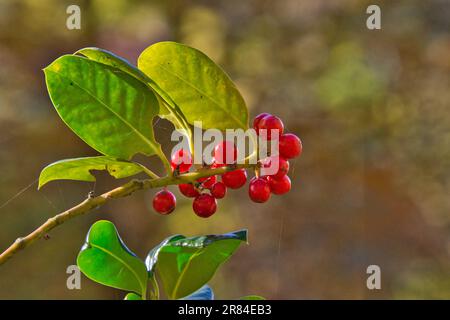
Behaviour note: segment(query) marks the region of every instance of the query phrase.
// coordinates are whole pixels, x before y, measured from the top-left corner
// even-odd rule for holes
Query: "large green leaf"
[[[128,74],[118,69],[83,57],[71,55],[66,55],[57,59],[45,69],[46,81],[51,100],[60,116],[67,125],[82,139],[93,148],[105,155],[128,160],[137,153],[148,155],[161,153],[160,145],[154,139],[152,124],[152,120],[159,110],[157,98],[144,84]]]
[[[216,128],[221,130],[237,128],[248,129],[248,111],[241,95],[236,87],[225,72],[208,57],[200,51],[182,44],[171,42],[160,42],[149,47],[143,51],[138,60],[138,68],[157,83],[177,104],[191,125],[196,121],[202,121],[204,129]]]
[[[143,167],[139,164],[132,162],[118,160],[114,158],[106,156],[99,156],[95,157],[91,157],[68,159],[58,161],[48,165],[41,172],[39,179],[39,188],[51,181],[58,180],[95,181],[95,176],[91,174],[91,170],[106,170],[114,177],[118,179],[128,177],[134,175],[143,171]]]
[[[109,51],[102,49],[93,47],[89,47],[78,50],[75,54],[80,54],[90,59],[119,69],[129,74],[149,86],[163,100],[160,104],[159,115],[160,116],[172,122],[176,128],[183,128],[187,130],[190,129],[186,126],[187,122],[181,111],[166,92],[159,87],[156,83],[141,71],[123,58]]]
[[[163,247],[169,243],[180,239],[184,239],[185,237],[181,235],[174,235],[169,237],[164,240],[150,251],[147,255],[147,256],[145,260],[145,264],[149,274],[149,277],[154,276],[156,265],[158,261],[158,255],[160,251]]]
[[[87,236],[86,241],[77,258],[77,264],[81,271],[89,278],[104,285],[137,293],[142,297],[146,297],[147,272],[145,264],[130,251],[125,245],[119,235],[113,223],[103,220],[101,220],[92,225]]]
[[[211,279],[218,268],[222,264],[232,255],[242,242],[247,240],[247,230],[241,230],[236,232],[220,235],[211,235],[188,238],[181,236],[172,237],[165,240],[156,250],[152,250],[149,254],[152,258],[147,258],[146,263],[148,269],[151,270],[155,269],[163,283],[164,288],[167,295],[170,299],[177,299],[185,297],[199,289]]]

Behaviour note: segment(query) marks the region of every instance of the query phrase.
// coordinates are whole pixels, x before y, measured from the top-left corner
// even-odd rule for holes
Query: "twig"
[[[3,264],[18,252],[26,248],[37,240],[45,237],[49,231],[61,224],[73,218],[87,213],[103,205],[111,200],[125,197],[130,195],[136,191],[162,187],[170,185],[176,185],[182,183],[194,182],[200,178],[217,175],[240,168],[253,168],[257,165],[249,163],[213,169],[201,169],[195,172],[184,174],[177,176],[168,176],[154,179],[136,180],[132,180],[121,186],[95,197],[89,197],[79,204],[49,219],[43,224],[25,237],[20,237],[0,255],[0,265]]]

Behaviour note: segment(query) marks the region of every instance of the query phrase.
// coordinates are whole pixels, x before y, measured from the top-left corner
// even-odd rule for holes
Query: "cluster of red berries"
[[[272,193],[278,195],[287,193],[291,188],[291,181],[287,175],[289,168],[289,159],[299,156],[302,151],[302,145],[300,139],[294,134],[284,134],[284,124],[278,117],[265,113],[257,116],[254,120],[253,126],[257,133],[266,139],[272,140],[271,129],[279,129],[279,155],[273,156],[260,160],[260,167],[270,167],[273,161],[279,161],[278,171],[274,174],[267,176],[258,176],[251,179],[249,187],[249,197],[255,202],[262,203],[268,201]],[[203,177],[192,183],[178,184],[179,190],[185,197],[194,198],[193,209],[198,216],[206,218],[214,214],[217,209],[217,200],[225,197],[228,188],[233,189],[241,188],[247,182],[247,173],[245,169],[238,169],[223,173],[219,182],[217,176]],[[233,142],[223,141],[214,148],[214,160],[211,169],[235,164],[237,157],[237,150]],[[153,207],[158,213],[169,214],[175,209],[176,198],[170,191],[164,189],[156,194],[153,200]],[[172,155],[171,160],[172,169],[178,173],[185,173],[189,171],[192,165],[192,159],[190,154],[181,149]]]
[[[281,119],[273,115],[266,113],[262,113],[255,117],[253,123],[253,127],[258,135],[268,140],[273,140],[278,138],[279,150],[279,154],[265,158],[260,161],[261,166],[269,168],[274,160],[278,162],[278,168],[277,172],[271,175],[263,176],[257,176],[251,179],[249,187],[249,197],[255,202],[262,203],[269,200],[271,194],[280,195],[284,194],[290,191],[291,187],[291,181],[287,174],[289,170],[289,163],[288,159],[291,159],[300,156],[302,149],[302,144],[300,139],[295,135],[291,133],[284,133],[284,125]],[[278,130],[278,135],[272,137],[272,130]]]

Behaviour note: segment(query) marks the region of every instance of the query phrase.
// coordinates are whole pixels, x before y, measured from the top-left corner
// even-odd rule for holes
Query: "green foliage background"
[[[292,164],[293,191],[262,206],[249,201],[245,190],[232,192],[219,206],[219,212],[209,220],[201,220],[192,213],[190,201],[179,197],[177,210],[170,217],[160,217],[150,211],[153,191],[140,193],[107,206],[90,215],[76,219],[51,233],[51,240],[39,242],[0,268],[0,298],[123,298],[123,293],[100,286],[84,278],[81,291],[66,289],[66,266],[73,264],[89,226],[98,219],[108,219],[116,224],[125,242],[141,257],[168,235],[179,233],[189,236],[248,228],[250,246],[243,246],[210,282],[218,298],[233,298],[254,292],[269,298],[450,298],[449,237],[450,112],[450,37],[449,6],[442,0],[379,1],[382,11],[382,31],[368,31],[365,26],[365,8],[373,2],[345,0],[215,1],[127,1],[123,0],[61,1],[2,0],[0,5],[0,163],[3,169],[0,178],[0,206],[22,189],[34,182],[43,166],[56,160],[97,154],[72,133],[57,116],[46,92],[42,69],[57,57],[89,45],[109,49],[135,63],[140,52],[153,42],[173,40],[201,49],[226,70],[237,84],[250,109],[250,118],[260,112],[272,112],[282,117],[288,129],[303,138],[305,153]],[[5,248],[18,236],[29,232],[47,218],[77,203],[91,191],[102,192],[122,182],[100,173],[97,182],[53,182],[38,192],[36,183],[0,209],[0,249]],[[77,3],[82,8],[82,30],[70,31],[65,28],[66,6]],[[382,270],[382,291],[367,291],[365,269],[370,264],[379,264]],[[166,135],[173,129],[169,122],[162,120],[155,124],[155,135],[168,151]],[[155,159],[147,163],[162,172],[159,162]]]

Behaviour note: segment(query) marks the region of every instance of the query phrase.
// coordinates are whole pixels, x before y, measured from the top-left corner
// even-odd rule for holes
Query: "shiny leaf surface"
[[[213,128],[223,130],[227,129],[240,128],[246,129],[248,125],[248,112],[244,100],[236,87],[225,72],[209,58],[199,50],[174,42],[159,42],[147,48],[140,56],[138,60],[138,68],[157,83],[177,104],[190,124],[194,124],[194,121],[202,121],[204,129]]]
[[[117,68],[124,72],[125,72],[149,86],[156,94],[160,96],[162,100],[159,106],[159,116],[172,122],[176,128],[182,128],[187,129],[184,116],[179,108],[167,94],[151,79],[141,71],[126,60],[119,56],[109,51],[102,49],[93,47],[89,47],[78,50],[75,54],[83,55],[91,60]]]
[[[150,252],[151,259],[147,258],[147,261],[152,260],[151,269],[155,269],[163,283],[164,288],[167,295],[170,299],[179,299],[193,293],[204,285],[212,278],[218,267],[226,261],[237,249],[241,243],[247,241],[247,230],[241,230],[236,232],[220,235],[211,235],[187,238],[183,236],[172,237],[168,240],[166,239],[157,249]]]
[[[79,56],[65,55],[56,60],[44,70],[46,77],[46,81],[50,97],[58,113],[65,123],[82,139],[93,148],[105,155],[128,160],[137,153],[148,155],[157,154],[161,147],[154,139],[152,121],[159,111],[157,98],[144,84],[128,74],[118,69]]]
[[[214,300],[214,294],[212,288],[208,285],[204,285],[203,287],[191,294],[183,298],[182,300]]]
[[[92,225],[87,236],[86,241],[77,258],[77,264],[81,271],[90,279],[104,285],[124,290],[131,291],[144,297],[146,293],[147,277],[147,271],[143,262],[133,253],[126,247],[112,222],[101,220]]]

